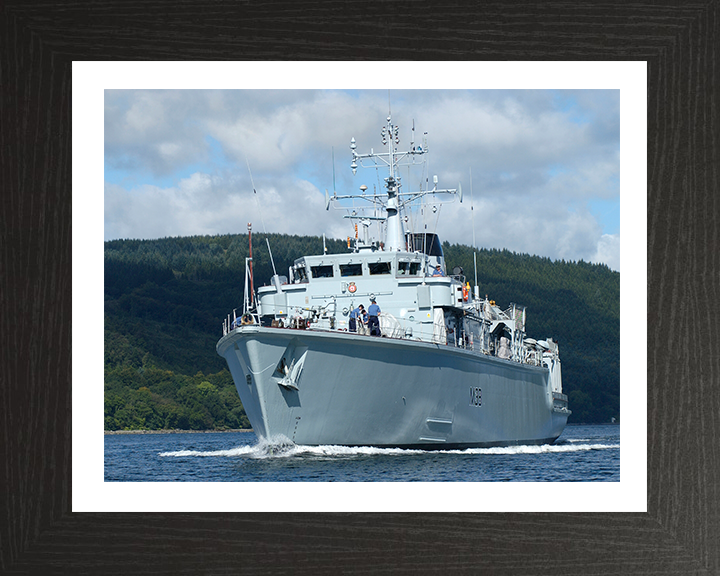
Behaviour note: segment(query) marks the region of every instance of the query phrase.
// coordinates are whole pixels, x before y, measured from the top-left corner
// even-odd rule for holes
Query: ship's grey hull
[[[297,444],[400,447],[441,449],[553,442],[560,435],[566,424],[569,412],[554,403],[546,368],[516,363],[438,344],[338,333],[260,327],[256,325],[242,327],[229,333],[218,342],[217,352],[226,359],[250,422],[258,435],[267,438],[283,436]]]

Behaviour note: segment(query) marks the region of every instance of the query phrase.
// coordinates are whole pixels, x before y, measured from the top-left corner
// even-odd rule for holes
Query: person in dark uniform
[[[381,336],[378,317],[381,312],[380,307],[376,304],[376,300],[372,298],[371,303],[368,309],[368,327],[370,331],[370,336]]]
[[[361,303],[357,308],[353,309],[350,313],[349,326],[348,330],[351,332],[357,332],[357,324],[358,318],[362,324],[363,320],[363,317],[365,313],[364,308]]]

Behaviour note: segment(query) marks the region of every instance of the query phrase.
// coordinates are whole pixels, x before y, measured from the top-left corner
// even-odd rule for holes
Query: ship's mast
[[[371,150],[371,154],[357,154],[356,149],[355,138],[351,140],[351,148],[353,155],[353,160],[351,166],[354,175],[358,166],[357,161],[365,158],[382,159],[388,164],[389,174],[385,179],[387,194],[387,201],[385,205],[386,217],[386,229],[385,250],[396,251],[405,249],[405,239],[404,229],[399,212],[400,207],[399,196],[401,185],[400,177],[396,177],[396,170],[398,166],[398,161],[403,157],[408,155],[423,154],[422,149],[399,153],[396,147],[399,143],[399,127],[393,123],[390,113],[386,120],[386,125],[381,129],[382,143],[387,146],[387,154],[376,154]],[[382,157],[387,156],[387,161]]]
[[[390,251],[403,250],[405,245],[403,224],[399,215],[398,194],[401,186],[400,179],[395,177],[395,154],[396,150],[394,145],[399,143],[398,127],[392,124],[391,116],[387,116],[388,154],[390,166],[390,175],[385,179],[388,196],[388,200],[386,206],[387,217],[386,224],[386,249]],[[385,131],[383,130],[383,140],[385,140]]]
[[[357,218],[367,220],[385,220],[385,229],[386,235],[384,249],[388,251],[402,251],[406,249],[404,226],[400,214],[401,208],[406,208],[411,203],[429,194],[457,194],[462,203],[462,189],[438,189],[436,176],[434,189],[411,192],[401,192],[402,183],[399,175],[399,167],[419,164],[425,160],[421,157],[428,152],[426,141],[416,147],[413,122],[410,150],[400,152],[397,147],[399,143],[399,126],[393,123],[391,115],[387,114],[386,125],[381,128],[382,144],[387,146],[387,152],[375,152],[371,149],[370,153],[360,154],[356,151],[357,146],[354,136],[351,140],[352,162],[350,167],[356,175],[358,166],[377,167],[381,163],[387,164],[389,176],[385,179],[386,201],[382,202],[386,215],[382,217],[371,217],[356,215],[354,211],[348,218]],[[326,210],[331,203],[349,199],[360,199],[364,201],[375,201],[364,195],[364,190],[368,188],[362,185],[363,194],[338,195],[334,193],[332,197],[326,192]],[[371,162],[367,166],[362,161],[366,159]]]

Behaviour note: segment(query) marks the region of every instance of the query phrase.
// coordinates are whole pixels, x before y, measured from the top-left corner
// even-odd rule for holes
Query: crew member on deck
[[[371,304],[368,309],[368,327],[370,331],[370,336],[381,336],[378,316],[380,315],[381,311],[379,307],[376,303],[376,299],[371,299]]]
[[[359,312],[357,320],[358,320],[358,333],[365,333],[364,330],[368,322],[368,312],[361,303],[358,308],[359,308]]]
[[[444,276],[440,265],[437,265],[435,269],[432,274],[432,276]]]
[[[349,332],[356,332],[357,328],[357,321],[359,320],[362,325],[363,321],[363,317],[365,313],[364,307],[361,303],[357,308],[353,309],[350,313],[349,326]]]

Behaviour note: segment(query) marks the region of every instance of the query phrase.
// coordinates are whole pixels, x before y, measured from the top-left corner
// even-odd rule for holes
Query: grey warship
[[[526,308],[516,303],[502,309],[473,287],[458,267],[448,273],[439,237],[434,232],[408,230],[440,202],[462,200],[462,189],[439,189],[436,176],[419,191],[404,191],[399,167],[426,166],[427,134],[416,144],[414,124],[409,149],[399,152],[399,130],[389,114],[381,133],[384,151],[359,154],[354,137],[351,142],[353,174],[360,167],[386,170],[383,192],[370,194],[364,185],[357,194],[326,194],[326,210],[332,206],[346,211],[354,230],[346,253],[305,256],[296,259],[285,276],[274,273],[270,285],[255,289],[252,273],[252,245],[246,268],[243,314],[226,317],[216,352],[225,359],[250,422],[259,438],[302,445],[330,445],[444,449],[552,443],[560,436],[571,412],[562,388],[558,343],[549,338],[537,340],[525,336]],[[371,334],[359,305],[367,307],[377,300],[379,333]]]

